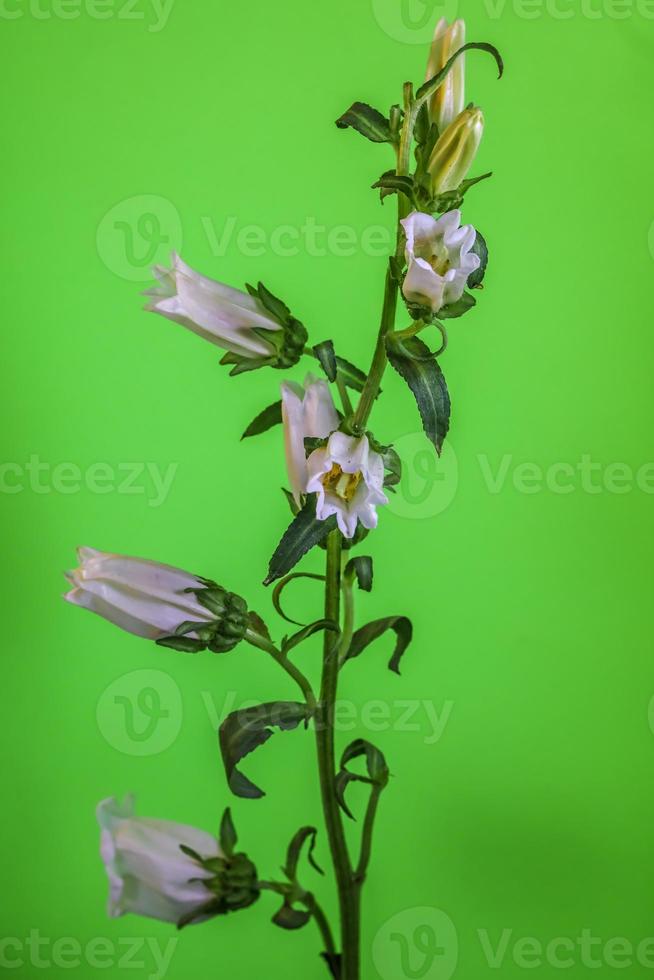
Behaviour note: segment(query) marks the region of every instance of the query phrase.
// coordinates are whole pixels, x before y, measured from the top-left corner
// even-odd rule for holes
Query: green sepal
[[[313,350],[323,369],[328,379],[332,383],[336,381],[338,366],[333,343],[330,339],[314,346]]]
[[[393,653],[388,664],[389,669],[398,674],[400,661],[412,638],[413,628],[410,620],[404,616],[391,616],[373,621],[353,633],[346,660],[354,659],[360,655],[364,649],[387,631],[392,630],[396,635],[396,641]]]
[[[220,726],[219,733],[220,748],[229,786],[232,792],[237,796],[245,798],[260,798],[266,794],[237,769],[239,761],[266,742],[274,734],[272,726],[276,727],[283,731],[295,729],[301,722],[307,722],[310,716],[310,711],[306,704],[279,701],[261,704],[231,713]]]
[[[280,399],[266,408],[259,413],[242,434],[241,439],[248,438],[262,433],[282,422],[282,403]]]
[[[476,298],[470,293],[464,292],[461,298],[454,303],[449,304],[441,308],[438,313],[438,319],[447,319],[458,318],[464,315],[476,305]]]
[[[351,583],[356,579],[358,586],[362,591],[371,592],[373,583],[373,559],[369,556],[356,556],[348,561],[344,571],[344,578]]]
[[[290,572],[293,568],[307,552],[325,538],[337,525],[336,516],[333,515],[323,522],[316,518],[316,494],[311,494],[284,534],[271,559],[264,585],[268,585]]]
[[[336,126],[341,129],[352,128],[371,141],[378,143],[392,142],[392,134],[389,120],[380,112],[364,102],[355,102],[336,122]]]
[[[233,856],[235,846],[238,838],[232,818],[230,808],[226,808],[222,816],[219,833],[219,841],[222,852],[228,859]]]
[[[487,172],[477,177],[467,179],[461,182],[458,188],[449,191],[430,199],[429,210],[442,213],[461,208],[467,193],[471,188],[493,176],[492,172]]]
[[[469,276],[467,284],[470,289],[480,288],[485,276],[488,262],[488,249],[486,241],[481,232],[477,230],[475,242],[471,250],[473,254],[479,255],[481,266]]]
[[[402,462],[397,452],[391,447],[387,447],[381,454],[384,462],[384,466],[386,473],[384,481],[384,487],[394,492],[394,488],[401,482],[402,472]]]
[[[408,385],[414,395],[426,435],[434,445],[439,455],[449,427],[451,404],[444,376],[436,360],[430,354],[429,348],[416,336],[402,340],[402,352],[390,335],[387,339],[387,355],[392,366]]]
[[[199,639],[183,636],[176,636],[173,635],[161,637],[155,641],[158,646],[173,649],[180,652],[193,653],[198,653],[206,649],[206,643]]]

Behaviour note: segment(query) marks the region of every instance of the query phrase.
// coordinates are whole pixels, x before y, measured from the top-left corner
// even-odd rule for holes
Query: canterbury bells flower
[[[247,626],[247,607],[244,600],[214,583],[173,567],[144,559],[106,553],[87,547],[78,548],[80,567],[65,574],[74,587],[64,597],[67,601],[97,613],[123,630],[176,649],[193,652],[208,648],[214,652],[230,650],[244,637]]]
[[[335,430],[331,435],[326,447],[314,450],[307,460],[308,478],[306,489],[308,493],[317,493],[316,515],[319,520],[325,520],[332,515],[336,514],[338,526],[345,537],[351,538],[355,535],[358,519],[365,529],[376,528],[378,520],[376,506],[389,503],[383,491],[384,475],[384,463],[382,457],[371,449],[367,436],[357,438]]]
[[[445,80],[432,96],[429,107],[431,120],[437,124],[441,134],[463,109],[465,104],[465,53],[457,59]],[[452,55],[465,44],[465,24],[463,20],[456,20],[449,27],[446,19],[442,17],[437,24],[427,66],[426,82],[435,76],[445,65]]]
[[[261,285],[250,294],[213,280],[193,270],[178,255],[173,254],[171,270],[158,265],[152,270],[160,285],[145,292],[152,298],[146,309],[160,314],[182,325],[228,352],[221,362],[235,365],[232,374],[262,366],[289,367],[297,362],[307,339],[306,328],[291,316],[287,308]]]
[[[453,210],[436,219],[430,215],[419,212],[413,212],[401,222],[406,236],[406,248],[405,253],[408,269],[402,288],[403,294],[409,302],[428,307],[436,314],[443,306],[456,302],[463,294],[469,277],[481,264],[479,257],[471,251],[476,239],[476,230],[470,225],[460,226],[461,214],[460,210]]]
[[[286,381],[281,384],[283,426],[287,468],[292,491],[295,501],[299,506],[301,495],[306,492],[308,475],[304,438],[326,438],[338,428],[339,420],[327,382],[308,373],[303,387],[292,381]]]
[[[427,166],[431,177],[432,191],[434,195],[442,194],[457,189],[468,173],[477,153],[482,138],[484,127],[484,117],[480,108],[469,108],[460,113],[440,136],[433,149]]]
[[[203,880],[212,878],[212,872],[205,869],[180,849],[180,844],[190,848],[204,858],[221,857],[217,840],[209,833],[193,827],[162,820],[135,818],[133,797],[128,797],[121,805],[115,798],[105,800],[97,806],[97,816],[101,829],[101,856],[107,872],[110,886],[108,912],[112,918],[131,913],[176,923],[209,901],[213,895]]]

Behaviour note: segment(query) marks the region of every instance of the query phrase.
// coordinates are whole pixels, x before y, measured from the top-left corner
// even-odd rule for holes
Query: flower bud
[[[477,153],[483,133],[485,119],[480,108],[469,108],[460,113],[441,135],[435,145],[429,160],[428,167],[432,184],[432,193],[436,196],[456,189],[466,177]]]
[[[456,60],[444,81],[432,96],[429,106],[431,120],[436,123],[441,134],[465,107],[465,53]],[[427,82],[441,71],[447,62],[465,43],[465,21],[458,19],[448,26],[447,20],[443,18],[437,24],[431,48],[426,75]]]
[[[221,363],[233,365],[231,375],[265,366],[285,369],[298,362],[307,340],[307,331],[303,324],[292,316],[289,309],[260,283],[257,288],[251,287],[245,292],[202,275],[191,268],[178,255],[173,254],[171,269],[156,266],[153,271],[159,285],[145,292],[151,299],[146,308],[178,323],[226,351]]]
[[[213,582],[173,567],[148,560],[106,553],[89,548],[79,548],[80,566],[66,575],[74,588],[63,597],[69,602],[95,612],[127,632],[156,641],[160,645],[188,652],[197,652],[206,648],[217,653],[229,651],[244,638],[248,625],[247,605],[243,599]]]

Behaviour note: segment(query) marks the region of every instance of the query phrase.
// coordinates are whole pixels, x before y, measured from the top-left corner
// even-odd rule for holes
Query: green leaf
[[[237,842],[237,834],[232,820],[230,808],[226,808],[222,818],[219,833],[219,841],[222,852],[227,858],[233,855],[235,846]]]
[[[338,803],[349,818],[355,819],[346,801],[345,794],[350,783],[356,782],[385,787],[389,777],[389,771],[383,754],[369,741],[362,739],[355,739],[345,750],[341,758],[340,768],[335,778],[335,791]],[[367,776],[362,775],[347,768],[348,762],[365,755],[367,772]]]
[[[402,657],[412,638],[413,631],[411,621],[405,616],[392,616],[373,621],[356,631],[353,636],[347,655],[347,660],[355,658],[361,654],[365,648],[389,630],[394,631],[397,638],[393,653],[388,665],[391,670],[399,674],[399,665]]]
[[[413,177],[395,174],[395,171],[389,171],[381,176],[372,186],[373,189],[380,189],[382,201],[388,194],[397,193],[403,193],[413,207],[417,207],[415,195],[415,187]]]
[[[469,293],[464,293],[461,298],[457,301],[441,308],[438,314],[439,319],[448,319],[461,317],[476,305],[476,298]]]
[[[220,748],[229,786],[234,795],[245,798],[259,798],[266,794],[236,768],[240,760],[266,742],[274,733],[270,725],[284,731],[294,729],[302,722],[308,720],[310,712],[306,704],[279,701],[261,704],[234,712],[227,717],[220,727],[219,734]]]
[[[470,289],[478,288],[484,280],[488,262],[488,251],[487,244],[483,235],[477,229],[475,242],[471,251],[480,257],[481,263],[480,267],[469,276],[467,284]]]
[[[378,143],[391,142],[392,137],[389,120],[377,110],[365,103],[355,102],[336,122],[337,127],[343,129],[351,127],[371,141]]]
[[[338,371],[346,385],[350,388],[359,392],[362,392],[366,382],[367,376],[363,371],[342,357],[336,355],[336,360]]]
[[[302,626],[306,625],[287,616],[281,606],[281,593],[290,582],[296,579],[304,578],[324,581],[326,576],[312,573],[294,572],[284,577],[276,584],[272,594],[272,600],[275,609],[284,620],[295,625]]]
[[[323,619],[308,625],[289,638],[285,637],[282,641],[281,648],[282,655],[287,655],[292,649],[317,632],[324,630],[332,631],[337,633],[340,632],[339,625],[332,620],[327,619]]]
[[[330,339],[314,346],[313,350],[321,365],[328,379],[332,383],[336,381],[337,371],[337,362],[333,343]]]
[[[243,433],[240,439],[243,439],[258,435],[268,430],[272,427],[282,422],[282,403],[280,399],[266,408],[251,422]]]
[[[373,581],[373,559],[369,556],[356,556],[348,561],[344,571],[344,576],[349,582],[353,582],[355,576],[359,587],[362,591],[371,592]]]
[[[335,514],[324,521],[318,520],[316,516],[316,494],[311,494],[284,534],[270,561],[267,577],[264,581],[264,585],[268,585],[290,572],[300,559],[312,548],[323,540],[331,530],[337,526]]]
[[[402,354],[389,335],[387,341],[387,351],[389,362],[411,389],[418,407],[426,435],[434,445],[439,455],[449,428],[450,410],[450,400],[444,376],[436,360],[426,356],[430,353],[428,347],[416,336],[403,340],[403,349],[420,360]]]
[[[316,862],[313,855],[316,843],[317,831],[316,827],[306,826],[300,829],[294,836],[289,845],[286,858],[286,863],[283,869],[285,874],[292,883],[296,880],[297,872],[297,867],[304,843],[308,840],[309,846],[307,857],[310,864],[319,874],[324,875],[324,872]]]
[[[341,769],[345,769],[349,762],[358,757],[365,756],[368,775],[370,779],[378,783],[385,783],[389,775],[389,771],[383,754],[369,741],[362,739],[355,739],[344,751],[341,760]]]
[[[441,70],[434,76],[423,84],[416,93],[416,100],[428,99],[440,86],[447,76],[458,57],[468,50],[481,50],[491,54],[495,59],[498,66],[499,76],[501,79],[504,69],[503,60],[498,50],[492,45],[486,42],[470,42],[465,44],[452,56]]]

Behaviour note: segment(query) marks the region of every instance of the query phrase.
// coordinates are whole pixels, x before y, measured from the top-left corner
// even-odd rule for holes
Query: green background
[[[273,622],[269,594],[260,586],[267,560],[288,520],[280,431],[239,445],[244,425],[276,396],[280,375],[268,371],[230,380],[211,346],[141,309],[151,243],[161,261],[173,244],[193,266],[228,283],[262,279],[307,323],[314,343],[331,335],[343,355],[367,365],[380,311],[384,258],[362,243],[364,230],[394,222],[369,186],[392,162],[388,151],[332,124],[355,98],[385,108],[399,99],[404,79],[423,80],[427,27],[441,13],[466,16],[469,39],[494,41],[508,64],[500,83],[486,54],[468,56],[468,96],[485,107],[486,132],[475,172],[495,171],[467,200],[464,217],[486,233],[492,262],[476,311],[451,326],[449,348],[442,361],[454,402],[450,451],[435,469],[408,393],[393,374],[371,422],[379,439],[399,441],[407,479],[364,549],[375,556],[376,588],[358,600],[360,622],[393,612],[411,616],[416,634],[400,679],[385,669],[391,641],[381,641],[343,674],[342,695],[356,726],[338,737],[369,736],[386,752],[394,777],[383,799],[364,909],[364,977],[396,980],[494,975],[482,942],[487,929],[493,948],[510,929],[502,976],[524,975],[517,939],[598,936],[591,954],[607,975],[651,976],[652,966],[602,944],[622,936],[635,946],[654,932],[651,862],[654,740],[650,725],[652,605],[652,261],[654,206],[651,178],[654,8],[620,1],[454,3],[433,7],[382,0],[229,4],[176,0],[164,24],[145,2],[94,7],[7,0],[0,19],[4,71],[4,345],[2,492],[4,566],[3,813],[2,967],[15,976],[124,974],[128,937],[164,944],[176,936],[171,926],[135,917],[109,921],[93,809],[100,798],[136,791],[140,813],[213,829],[229,799],[217,752],[214,717],[250,699],[295,696],[289,681],[255,649],[193,657],[155,648],[65,604],[59,598],[77,544],[160,559],[221,580]],[[314,927],[292,935],[268,925],[276,904],[269,895],[247,913],[189,929],[178,938],[167,977],[325,977]],[[277,736],[250,760],[246,771],[269,792],[263,800],[233,804],[241,841],[267,876],[275,873],[296,827],[320,821],[311,737],[299,731]],[[353,247],[299,240],[292,249],[270,237],[281,225],[301,229],[308,218],[328,230],[347,225]],[[110,940],[105,969],[52,945],[61,938]],[[415,947],[419,928],[434,918],[453,927],[439,930],[444,953],[427,962]],[[143,473],[127,488],[125,466],[148,464],[175,473],[164,501]],[[301,583],[287,601],[298,618],[317,615],[320,593]],[[160,695],[164,720],[139,712],[138,696],[152,688]],[[153,976],[156,965],[147,948],[136,951],[131,976]],[[116,693],[133,699],[138,736],[131,738]],[[561,963],[531,955],[536,976],[560,976]],[[314,677],[320,657],[317,638],[298,655]],[[403,969],[393,932],[414,945],[410,971]],[[567,974],[579,977],[592,969],[577,944]],[[237,233],[252,224],[265,239],[259,255]],[[34,929],[44,939],[40,966],[26,941]],[[332,909],[331,882],[306,877]],[[443,723],[437,738],[425,702]],[[323,558],[315,552],[304,568],[318,571]],[[29,473],[30,456],[47,467]]]

